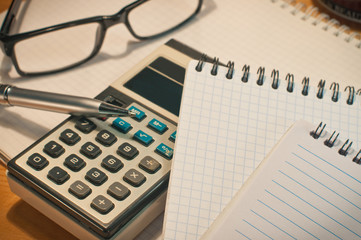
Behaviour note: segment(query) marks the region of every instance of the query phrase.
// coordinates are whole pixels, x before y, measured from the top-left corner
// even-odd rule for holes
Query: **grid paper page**
[[[224,235],[229,239],[339,239],[361,239],[361,176],[361,167],[352,161],[358,152],[353,150],[346,156],[342,156],[338,152],[344,141],[337,140],[332,148],[325,146],[324,141],[330,137],[332,130],[328,133],[323,132],[321,137],[315,140],[309,133],[316,130],[316,126],[304,121],[298,121],[284,136],[249,178],[246,183],[236,195],[202,238],[203,239],[221,239]]]
[[[243,74],[240,68],[236,69],[232,80],[225,78],[227,68],[219,67],[217,77],[210,74],[212,64],[206,63],[201,73],[194,70],[198,61],[192,61],[188,67],[177,134],[177,138],[166,211],[166,222],[165,239],[196,239],[200,237],[253,171],[284,133],[296,120],[304,119],[316,124],[322,121],[327,122],[329,127],[340,131],[343,139],[349,138],[354,140],[354,146],[357,150],[360,145],[359,122],[361,115],[359,100],[348,106],[344,94],[338,102],[331,101],[331,92],[327,91],[323,99],[316,98],[316,89],[311,88],[308,96],[301,95],[301,85],[295,84],[294,93],[289,93],[286,89],[286,82],[282,81],[277,91],[271,87],[271,79],[266,77],[264,84],[260,86],[256,83],[258,75],[251,72],[249,80],[246,84],[240,80]]]

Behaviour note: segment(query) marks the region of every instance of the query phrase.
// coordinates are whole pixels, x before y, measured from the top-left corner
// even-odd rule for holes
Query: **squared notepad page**
[[[325,86],[325,95],[320,99],[316,97],[318,89],[310,87],[307,97],[301,94],[303,86],[300,79],[294,82],[293,92],[287,92],[287,81],[281,80],[277,89],[271,87],[271,78],[266,74],[262,86],[257,84],[258,77],[257,70],[251,71],[247,82],[241,80],[244,74],[241,67],[235,67],[232,79],[225,78],[229,68],[218,66],[216,76],[211,74],[213,64],[205,63],[201,71],[194,70],[199,61],[192,61],[187,69],[176,142],[174,159],[172,169],[166,209],[165,228],[165,239],[196,239],[201,236],[249,176],[284,133],[296,120],[304,119],[315,124],[321,121],[327,122],[330,128],[340,131],[344,139],[353,139],[353,145],[357,150],[361,145],[360,125],[361,111],[360,96],[355,96],[355,100],[352,105],[346,104],[347,94],[342,94],[337,103],[331,100],[333,92],[329,89],[329,85]]]
[[[340,155],[338,151],[342,146],[344,142],[337,140],[332,148],[328,147],[323,143],[332,135],[332,130],[326,134],[323,130],[320,138],[316,139],[309,134],[315,131],[316,126],[304,121],[299,121],[291,128],[252,174],[245,184],[226,207],[207,232],[202,238],[207,239],[255,239],[361,239],[361,166],[355,163],[353,159],[360,160],[361,154],[357,155],[357,151],[349,149],[347,156]],[[317,135],[321,132],[317,130]]]

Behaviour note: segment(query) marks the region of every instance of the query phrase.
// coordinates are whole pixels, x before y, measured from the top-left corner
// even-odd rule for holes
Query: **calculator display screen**
[[[185,69],[182,67],[162,57],[161,56],[123,85],[125,87],[142,96],[152,102],[158,105],[172,113],[178,116],[180,108],[183,86],[185,75]]]

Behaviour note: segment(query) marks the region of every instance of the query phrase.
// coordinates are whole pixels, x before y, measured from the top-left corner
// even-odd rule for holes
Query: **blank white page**
[[[332,148],[327,147],[324,143],[332,133],[331,128],[329,133],[323,132],[321,138],[315,139],[309,134],[318,126],[304,121],[299,121],[289,130],[278,144],[259,166],[232,200],[203,237],[207,239],[222,239],[225,235],[227,239],[361,239],[361,166],[352,161],[358,151],[352,151],[346,156],[340,155],[338,151],[344,142],[338,140]]]
[[[243,74],[242,69],[236,68],[232,79],[226,79],[227,67],[218,67],[218,72],[216,76],[211,75],[212,64],[206,63],[200,73],[194,69],[199,61],[194,61],[188,66],[177,134],[177,138],[166,212],[166,239],[195,239],[200,237],[249,176],[284,133],[296,120],[304,119],[317,125],[320,121],[327,122],[331,129],[340,130],[343,139],[349,138],[355,140],[353,145],[357,150],[361,141],[360,130],[361,105],[358,97],[353,105],[346,104],[346,94],[342,95],[340,101],[332,102],[330,91],[321,99],[316,97],[317,89],[311,87],[308,96],[301,95],[301,83],[296,83],[293,93],[288,92],[286,81],[281,81],[277,90],[271,87],[271,82],[268,77],[262,86],[257,85],[258,74],[251,74],[247,83],[241,81]]]

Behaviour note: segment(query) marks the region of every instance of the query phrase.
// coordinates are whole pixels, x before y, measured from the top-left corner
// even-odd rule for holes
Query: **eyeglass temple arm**
[[[0,32],[4,34],[8,34],[10,30],[11,25],[20,7],[20,5],[22,1],[20,0],[13,0],[11,4],[5,17],[5,19],[1,27]]]

